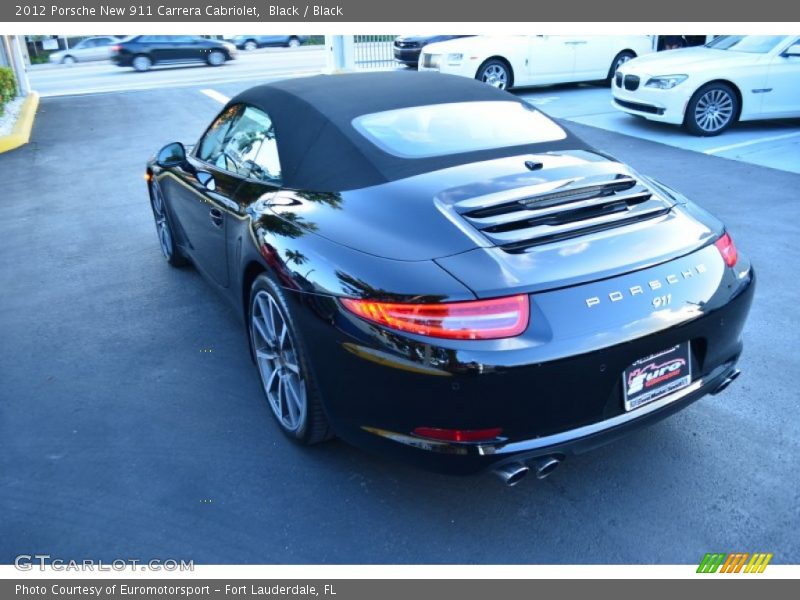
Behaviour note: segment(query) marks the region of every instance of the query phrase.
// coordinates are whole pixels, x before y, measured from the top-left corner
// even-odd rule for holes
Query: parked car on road
[[[49,55],[48,59],[51,63],[72,64],[79,62],[85,62],[110,59],[112,52],[112,46],[120,40],[112,36],[94,36],[83,39],[71,48],[54,52]]]
[[[652,36],[641,35],[603,36],[520,35],[516,36],[477,36],[431,44],[422,49],[419,71],[435,71],[477,79],[501,89],[537,85],[610,79],[618,68],[628,60],[654,51],[654,40]]]
[[[219,66],[236,57],[236,47],[231,43],[194,36],[184,35],[142,35],[129,38],[112,47],[111,60],[121,67],[132,67],[138,71],[147,71],[154,66],[158,65],[204,62],[212,66]]]
[[[432,35],[428,36],[414,35],[400,36],[395,39],[393,44],[394,56],[395,60],[409,67],[417,67],[421,51],[424,46],[432,43],[465,37],[470,37],[465,35]]]
[[[756,285],[749,259],[737,250],[723,223],[675,191],[594,149],[520,98],[462,77],[394,71],[296,78],[250,88],[229,101],[191,150],[177,142],[166,145],[147,163],[145,175],[161,251],[169,265],[193,264],[243,321],[265,401],[284,435],[300,444],[313,444],[337,435],[354,444],[436,469],[463,474],[491,468],[510,486],[531,471],[544,478],[568,455],[590,449],[671,414],[705,395],[722,391],[737,377],[743,330]]]
[[[710,136],[720,134],[737,121],[800,117],[800,37],[771,35],[733,35],[718,37],[702,47],[674,50],[639,58],[622,66],[616,73],[613,90],[613,105],[621,111],[655,121],[681,125],[693,135]]]
[[[230,38],[230,42],[234,44],[237,48],[249,51],[265,47],[298,47],[306,40],[308,36],[291,35],[238,35]]]

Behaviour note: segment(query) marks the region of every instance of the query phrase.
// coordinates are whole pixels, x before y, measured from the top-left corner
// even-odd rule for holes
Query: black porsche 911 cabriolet
[[[755,275],[747,258],[738,252],[722,223],[680,194],[596,150],[517,97],[469,79],[429,73],[383,72],[301,78],[251,88],[230,101],[190,150],[175,142],[164,147],[147,165],[150,198],[163,254],[172,266],[191,262],[241,313],[266,399],[284,433],[306,445],[337,435],[351,443],[443,471],[469,474],[490,467],[512,486],[531,470],[544,478],[568,455],[585,451],[724,389],[738,376],[742,329],[753,297]]]

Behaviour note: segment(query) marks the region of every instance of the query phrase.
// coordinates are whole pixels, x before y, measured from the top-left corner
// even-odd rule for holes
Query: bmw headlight
[[[689,76],[682,74],[677,74],[675,75],[667,75],[650,78],[645,85],[645,87],[649,87],[667,90],[675,87],[687,79]]]

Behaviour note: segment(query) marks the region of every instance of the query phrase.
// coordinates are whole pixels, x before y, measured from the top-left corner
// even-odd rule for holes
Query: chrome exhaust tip
[[[710,395],[716,395],[723,391],[741,375],[741,371],[736,368],[726,379],[722,381],[719,385]]]
[[[561,464],[561,460],[555,456],[546,456],[538,458],[532,460],[531,463],[537,479],[543,480],[547,477]]]
[[[509,463],[492,470],[503,482],[507,487],[512,487],[518,484],[529,473],[530,468],[524,464],[520,463]]]

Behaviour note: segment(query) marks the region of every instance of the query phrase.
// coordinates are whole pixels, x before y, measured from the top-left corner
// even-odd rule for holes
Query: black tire
[[[605,81],[609,84],[613,81],[614,75],[621,65],[636,57],[635,53],[631,51],[626,50],[619,53],[614,59],[611,64]]]
[[[131,60],[131,66],[138,72],[144,72],[149,71],[153,64],[153,60],[148,56],[143,54],[139,54],[134,56]]]
[[[243,50],[248,51],[252,51],[257,49],[258,45],[256,41],[251,39],[245,41],[242,47]]]
[[[287,300],[280,286],[267,273],[261,273],[254,281],[251,287],[247,319],[251,354],[255,361],[265,398],[280,429],[291,440],[301,445],[311,445],[331,439],[335,436],[326,416],[321,399],[321,395],[310,365],[306,348]],[[254,317],[263,319],[261,306],[270,299],[274,302],[269,304],[270,308],[278,311],[286,329],[285,337],[290,341],[291,351],[286,353],[285,364],[291,363],[299,369],[296,377],[305,389],[305,410],[298,419],[298,424],[294,427],[290,427],[284,422],[286,415],[280,416],[271,398],[264,372],[269,369],[259,362],[257,344],[264,342],[254,323]],[[275,351],[265,346],[262,350],[279,354],[285,350]],[[290,402],[284,387],[285,403]],[[279,367],[289,375],[289,369]],[[277,394],[280,396],[280,385]]]
[[[296,48],[300,46],[301,44],[300,39],[295,36],[291,36],[287,43],[287,47],[290,48]]]
[[[475,78],[478,80],[498,88],[507,90],[513,87],[513,72],[510,66],[504,61],[497,59],[489,59],[482,64],[477,71]]]
[[[209,65],[215,67],[223,65],[227,59],[225,52],[218,50],[212,50],[208,55],[206,60]]]
[[[77,63],[78,61],[74,56],[70,55],[67,55],[62,58],[61,63],[65,65],[69,65]]]
[[[738,118],[740,107],[738,96],[731,86],[721,82],[707,84],[696,91],[687,105],[684,121],[684,128],[693,135],[707,137],[719,135],[731,126]]]
[[[174,232],[164,198],[160,187],[156,181],[151,181],[148,187],[149,195],[158,237],[162,253],[170,266],[177,268],[181,268],[189,263],[188,259],[182,253],[176,242],[177,239]]]

